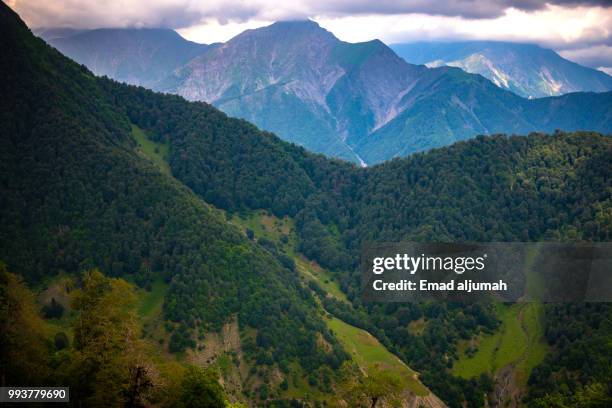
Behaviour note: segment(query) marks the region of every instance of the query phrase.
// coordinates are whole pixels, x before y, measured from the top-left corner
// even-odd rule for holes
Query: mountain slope
[[[590,97],[569,97],[561,102],[549,98],[536,104],[497,87],[483,78],[445,67],[432,69],[406,63],[380,41],[353,44],[342,42],[312,21],[278,23],[259,29],[246,31],[218,48],[193,60],[186,66],[178,70],[161,86],[161,90],[179,94],[191,100],[206,100],[231,115],[245,118],[263,128],[274,131],[286,140],[292,141],[315,151],[350,159],[353,152],[361,160],[371,164],[419,151],[442,146],[480,134],[507,133],[524,133],[538,131],[590,129],[605,132],[611,131],[609,116],[612,92],[598,98],[597,113],[582,102]],[[563,115],[555,114],[560,104],[566,107]]]
[[[391,158],[446,145],[482,134],[550,131],[558,128],[570,131],[584,129],[611,132],[608,109],[612,93],[599,97],[596,112],[581,103],[586,97],[569,97],[561,102],[548,98],[535,104],[502,89],[482,77],[449,67],[429,68],[419,65],[408,64],[388,47],[378,40],[355,44],[343,42],[314,22],[310,20],[279,22],[266,27],[246,31],[227,42],[210,49],[168,74],[167,78],[149,85],[155,90],[178,94],[189,100],[209,102],[230,115],[245,119],[268,131],[273,131],[285,140],[296,143],[311,150],[362,164],[374,164]],[[90,43],[84,56],[75,55],[77,61],[88,64],[87,60],[98,56],[96,43]],[[556,113],[560,104],[564,106],[562,115]],[[125,36],[132,36],[134,32],[126,31]]]
[[[206,52],[210,46],[185,40],[173,30],[167,29],[100,29],[84,31],[76,31],[47,29],[40,31],[39,35],[65,55],[85,65],[97,75],[111,77],[119,81],[153,88],[162,79],[174,70],[183,65],[196,56]]]
[[[560,129],[568,131],[583,130],[592,130],[604,133],[612,133],[612,92],[602,93],[576,93],[553,97],[530,100],[519,97],[508,91],[501,90],[484,78],[477,75],[468,76],[457,68],[450,68],[447,74],[427,84],[425,89],[412,91],[404,97],[414,99],[396,119],[362,140],[354,147],[367,162],[376,163],[392,157],[406,156],[414,152],[447,145],[479,135],[504,133],[525,134],[533,131],[550,132]]]
[[[467,42],[422,42],[390,45],[392,49],[409,63],[426,65],[431,67],[445,65],[458,67],[468,72],[482,75],[500,87],[527,98],[536,98],[583,91],[604,92],[612,90],[612,77],[600,71],[577,64],[563,58],[553,51],[536,45],[515,43],[488,41],[469,41]]]
[[[180,351],[195,345],[199,335],[215,331],[236,318],[241,330],[259,336],[259,346],[245,351],[249,365],[258,365],[255,354],[263,355],[267,362],[262,369],[290,361],[314,371],[323,367],[336,367],[348,357],[325,325],[308,291],[303,288],[296,273],[283,266],[273,254],[247,239],[238,229],[227,223],[222,215],[173,178],[165,174],[140,155],[132,138],[130,121],[92,73],[63,56],[32,35],[7,6],[0,5],[0,46],[2,50],[0,90],[3,96],[0,105],[0,257],[13,270],[34,283],[63,272],[75,275],[96,266],[109,275],[127,277],[143,285],[162,280],[169,284],[163,306],[167,335],[164,341],[170,351]],[[200,109],[212,113],[208,121],[219,120],[222,127],[229,121],[239,128],[246,125],[216,113],[213,108],[201,104]],[[320,348],[317,341],[324,341],[328,347]]]
[[[449,375],[447,356],[457,351],[457,341],[498,329],[497,316],[487,307],[437,306],[361,305],[358,263],[361,243],[371,241],[391,242],[403,240],[456,241],[608,240],[612,231],[608,213],[612,205],[609,179],[612,145],[609,137],[588,133],[544,135],[533,134],[527,137],[482,137],[441,149],[365,169],[357,169],[347,164],[308,154],[300,148],[282,143],[272,136],[259,134],[254,130],[237,132],[232,128],[215,126],[196,105],[141,89],[131,93],[108,82],[119,105],[130,114],[131,121],[147,129],[153,137],[170,142],[170,165],[175,176],[207,200],[233,213],[243,214],[255,209],[265,209],[280,217],[291,216],[295,223],[299,251],[330,271],[331,278],[337,281],[353,307],[325,296],[322,301],[326,310],[350,324],[369,331],[418,371],[426,385],[451,406],[462,406],[460,401],[469,400],[468,406],[482,406],[487,380],[459,379]],[[427,330],[417,336],[410,332],[411,323],[424,317],[428,320]]]
[[[317,312],[320,304],[342,320],[368,332],[421,373],[421,379],[453,407],[482,406],[492,378],[460,379],[450,375],[458,341],[498,329],[495,313],[487,305],[429,304],[362,305],[357,266],[361,244],[369,240],[498,241],[563,240],[609,240],[612,233],[610,181],[611,138],[591,133],[481,137],[446,148],[364,169],[307,152],[245,122],[233,119],[204,103],[190,103],[177,96],[164,95],[98,78],[35,40],[4,5],[0,9],[0,45],[3,49],[0,112],[0,181],[0,255],[16,270],[34,280],[59,270],[74,272],[99,264],[108,274],[129,276],[144,283],[164,276],[170,285],[163,305],[176,346],[187,346],[237,315],[245,336],[245,351],[270,378],[280,381],[277,374],[297,362],[316,380],[327,378],[346,358]],[[232,213],[260,209],[294,218],[299,252],[325,267],[351,303],[338,301],[317,291],[316,298],[298,283],[290,264],[271,242],[248,240],[202,199]],[[130,138],[130,130],[140,128],[153,146],[163,146],[155,160],[164,160],[167,147],[171,178],[146,161]],[[588,371],[563,360],[555,369],[577,373]],[[606,382],[601,373],[591,372],[585,383]],[[594,349],[594,358],[609,359],[606,350]],[[263,392],[283,386],[272,382]],[[579,346],[566,352],[585,353]],[[424,330],[414,331],[415,322]]]

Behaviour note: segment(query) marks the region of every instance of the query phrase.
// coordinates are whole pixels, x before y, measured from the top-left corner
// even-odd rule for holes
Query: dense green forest
[[[34,295],[19,277],[9,272],[4,264],[0,264],[0,308],[4,313],[0,314],[0,374],[3,386],[20,386],[31,384],[70,387],[70,400],[76,406],[120,406],[139,407],[151,402],[161,406],[182,407],[241,408],[241,404],[230,404],[214,370],[191,366],[159,363],[152,359],[146,343],[141,340],[135,310],[136,296],[134,287],[122,279],[111,279],[94,269],[81,276],[79,287],[71,292],[70,306],[73,316],[68,334],[49,324],[41,318]],[[62,306],[57,306],[56,319],[66,312]]]
[[[195,331],[215,330],[233,316],[237,316],[242,326],[258,330],[257,348],[250,348],[250,359],[264,358],[285,367],[294,359],[305,369],[313,371],[325,365],[336,370],[347,357],[318,314],[309,291],[301,286],[295,272],[286,268],[267,251],[254,244],[223,220],[217,212],[175,180],[164,175],[135,152],[128,119],[109,99],[94,77],[84,68],[73,63],[32,36],[7,7],[2,6],[2,47],[4,53],[0,67],[3,77],[0,84],[2,121],[0,161],[1,186],[0,191],[0,257],[13,271],[34,282],[63,271],[77,274],[96,266],[112,277],[128,276],[141,285],[149,285],[154,277],[162,277],[169,285],[164,307],[170,333],[170,351],[181,351],[194,344]],[[326,350],[316,346],[319,335],[330,346]]]
[[[246,351],[248,361],[270,375],[278,370],[286,377],[295,363],[307,373],[339,373],[350,357],[324,322],[319,307],[370,333],[422,375],[421,380],[450,406],[482,406],[493,386],[489,376],[466,380],[450,375],[459,342],[482,332],[493,332],[499,324],[492,305],[428,304],[361,304],[358,267],[360,245],[368,240],[465,241],[606,241],[612,233],[612,139],[593,133],[483,137],[365,169],[309,153],[243,121],[230,118],[207,104],[196,103],[95,77],[85,67],[77,65],[35,38],[5,5],[0,6],[0,74],[0,140],[0,259],[32,285],[58,274],[77,276],[96,267],[111,278],[124,277],[147,289],[159,278],[169,285],[163,303],[168,352],[181,353],[196,347],[197,340],[237,317],[242,330],[256,333]],[[577,394],[589,402],[610,394],[610,309],[609,305],[548,307],[546,337],[553,351],[544,363],[532,372],[528,401],[536,407],[553,398],[570,405]],[[349,302],[338,301],[302,285],[288,254],[263,241],[250,239],[226,221],[233,215],[260,209],[295,220],[299,252],[331,271]],[[131,132],[135,124],[154,142],[169,147],[169,176],[138,154]],[[78,369],[80,353],[96,353],[83,347],[75,330],[74,363]],[[206,373],[187,373],[183,384],[194,387]],[[425,330],[417,334],[407,328],[411,322],[427,319]],[[78,388],[83,401],[96,397],[96,390]],[[593,362],[587,368],[576,364],[589,354]],[[88,312],[75,301],[75,308],[84,319]],[[259,399],[268,400],[268,392],[260,389]],[[80,278],[79,285],[86,291],[87,278]],[[54,315],[52,303],[45,313]],[[2,342],[12,340],[3,332]]]
[[[394,241],[402,239],[420,241],[604,241],[609,239],[612,229],[612,191],[610,185],[612,146],[609,138],[593,133],[558,134],[553,135],[533,134],[528,137],[482,137],[445,148],[365,169],[307,153],[300,148],[282,143],[272,135],[258,131],[248,123],[226,119],[222,114],[203,104],[188,104],[176,97],[158,95],[143,89],[120,87],[109,81],[104,84],[127,113],[131,121],[146,129],[153,138],[170,144],[170,165],[174,175],[207,201],[232,212],[263,208],[278,216],[289,215],[295,218],[300,238],[300,251],[335,272],[336,279],[353,304],[349,311],[336,304],[346,321],[369,330],[422,373],[422,380],[446,401],[468,400],[475,405],[483,404],[482,395],[489,387],[489,380],[470,382],[451,377],[448,372],[458,339],[468,338],[480,330],[494,330],[498,324],[491,308],[486,306],[437,305],[407,306],[361,304],[357,266],[361,244],[369,240]],[[423,316],[433,321],[423,336],[413,336],[404,325]]]

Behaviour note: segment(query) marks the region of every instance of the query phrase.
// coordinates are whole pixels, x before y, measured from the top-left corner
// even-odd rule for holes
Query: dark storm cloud
[[[599,6],[610,7],[612,2],[604,0],[550,0],[546,1],[542,0],[448,0],[438,1],[416,0],[380,0],[376,1],[366,0],[331,0],[320,4],[321,10],[327,13],[338,15],[353,14],[394,14],[417,13],[436,15],[464,17],[470,19],[493,18],[503,15],[508,8],[513,8],[525,11],[534,11],[543,9],[549,5],[558,5],[567,7],[588,6]]]
[[[104,1],[88,0],[57,0],[51,1],[29,0],[8,0],[9,5],[15,9],[30,25],[37,26],[109,27],[140,26],[179,28],[191,26],[207,19],[215,19],[223,24],[229,21],[246,21],[250,19],[277,19],[304,18],[318,16],[341,16],[372,14],[383,15],[418,13],[434,15],[462,17],[468,19],[482,19],[500,17],[509,7],[529,12],[544,9],[550,4],[567,7],[586,6],[612,6],[612,1],[598,0],[441,0],[436,1],[424,0],[288,0],[281,1],[263,0],[231,0],[207,1],[189,0],[108,0]]]
[[[437,27],[438,32],[448,30],[459,40],[463,35],[456,29],[473,21],[484,21],[504,16],[509,8],[514,8],[530,13],[548,9],[550,5],[571,9],[581,6],[590,7],[597,6],[604,7],[603,16],[612,13],[612,0],[452,0],[286,0],[282,1],[262,0],[67,0],[42,1],[38,0],[8,0],[8,4],[32,27],[63,27],[86,28],[111,27],[163,27],[176,29],[190,27],[214,20],[221,24],[230,22],[267,21],[302,18],[329,18],[355,16],[389,16],[415,13],[452,19],[447,26]],[[542,45],[558,50],[565,56],[581,63],[592,66],[612,66],[612,38],[609,23],[612,19],[606,18],[604,23],[587,28],[570,42],[557,35],[545,35],[535,40]],[[426,39],[427,32],[413,33]],[[526,34],[525,27],[516,27]]]

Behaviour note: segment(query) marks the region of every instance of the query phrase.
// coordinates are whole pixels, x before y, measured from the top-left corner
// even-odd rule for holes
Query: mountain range
[[[53,28],[35,30],[38,35],[75,60],[85,65],[97,75],[110,77],[122,82],[153,88],[172,71],[182,66],[190,60],[208,50],[210,46],[187,41],[174,31],[166,29],[109,29],[81,30]]]
[[[182,66],[176,58],[162,80],[163,70],[143,73],[142,79],[126,81],[135,84],[149,83],[152,89],[180,95],[191,101],[207,101],[232,116],[243,118],[290,141],[314,151],[364,164],[374,164],[391,158],[446,145],[481,134],[590,129],[606,133],[612,131],[612,93],[574,93],[555,98],[529,100],[497,86],[480,75],[470,74],[458,68],[445,66],[432,68],[408,63],[379,40],[360,43],[344,43],[312,20],[275,23],[266,27],[245,31],[227,42],[206,48]],[[156,30],[96,30],[49,41],[59,50],[96,71],[96,66],[125,66],[125,72],[138,73],[138,67],[153,65],[141,63],[137,38],[152,38],[147,43],[155,43]],[[169,30],[165,36],[184,43],[183,47],[194,53],[193,45]],[[120,80],[127,75],[116,70],[111,76]],[[131,41],[119,41],[117,33],[127,36]],[[163,48],[156,55],[163,56]]]
[[[531,44],[489,41],[467,41],[465,42],[422,42],[398,44],[392,44],[391,48],[409,63],[426,65],[430,67],[436,67],[445,65],[458,67],[467,72],[482,75],[500,87],[527,98],[535,98],[560,95],[568,93],[588,91],[597,92],[606,92],[612,90],[612,77],[601,71],[586,67],[565,59],[552,50]]]
[[[15,13],[0,3],[0,193],[0,262],[0,315],[0,363],[3,381],[10,385],[69,385],[73,405],[131,405],[125,393],[151,378],[145,405],[227,407],[226,401],[208,405],[191,402],[208,389],[180,373],[195,366],[213,368],[233,402],[246,400],[251,406],[373,406],[399,392],[403,405],[453,408],[518,405],[524,396],[532,406],[547,406],[552,399],[562,406],[605,406],[611,366],[610,317],[610,304],[512,306],[481,303],[466,305],[455,302],[364,304],[361,299],[360,249],[365,242],[419,241],[460,242],[517,241],[608,241],[612,235],[610,172],[612,138],[590,132],[481,137],[365,169],[313,154],[243,120],[232,118],[210,105],[101,78],[35,38]],[[129,314],[124,299],[106,295],[115,285],[144,301],[136,314]],[[66,305],[63,317],[47,316],[34,333],[32,316],[49,306],[58,311],[57,302]],[[96,268],[110,277],[93,286],[82,272]],[[31,285],[39,296],[16,291],[13,282]],[[473,367],[466,375],[456,372],[461,362]],[[24,279],[7,279],[6,268]],[[36,375],[40,381],[21,381]],[[122,278],[139,286],[135,290]]]

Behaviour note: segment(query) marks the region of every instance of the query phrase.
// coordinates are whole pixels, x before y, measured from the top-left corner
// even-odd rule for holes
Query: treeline
[[[175,363],[163,364],[151,357],[151,352],[140,336],[139,324],[134,310],[136,297],[132,286],[123,280],[110,278],[95,270],[85,273],[70,296],[71,313],[69,326],[63,331],[43,319],[33,294],[18,276],[7,271],[6,266],[0,262],[0,376],[3,386],[58,386],[70,388],[70,405],[75,406],[143,407],[152,404],[171,407],[239,408],[241,404],[230,404],[215,371]]]

